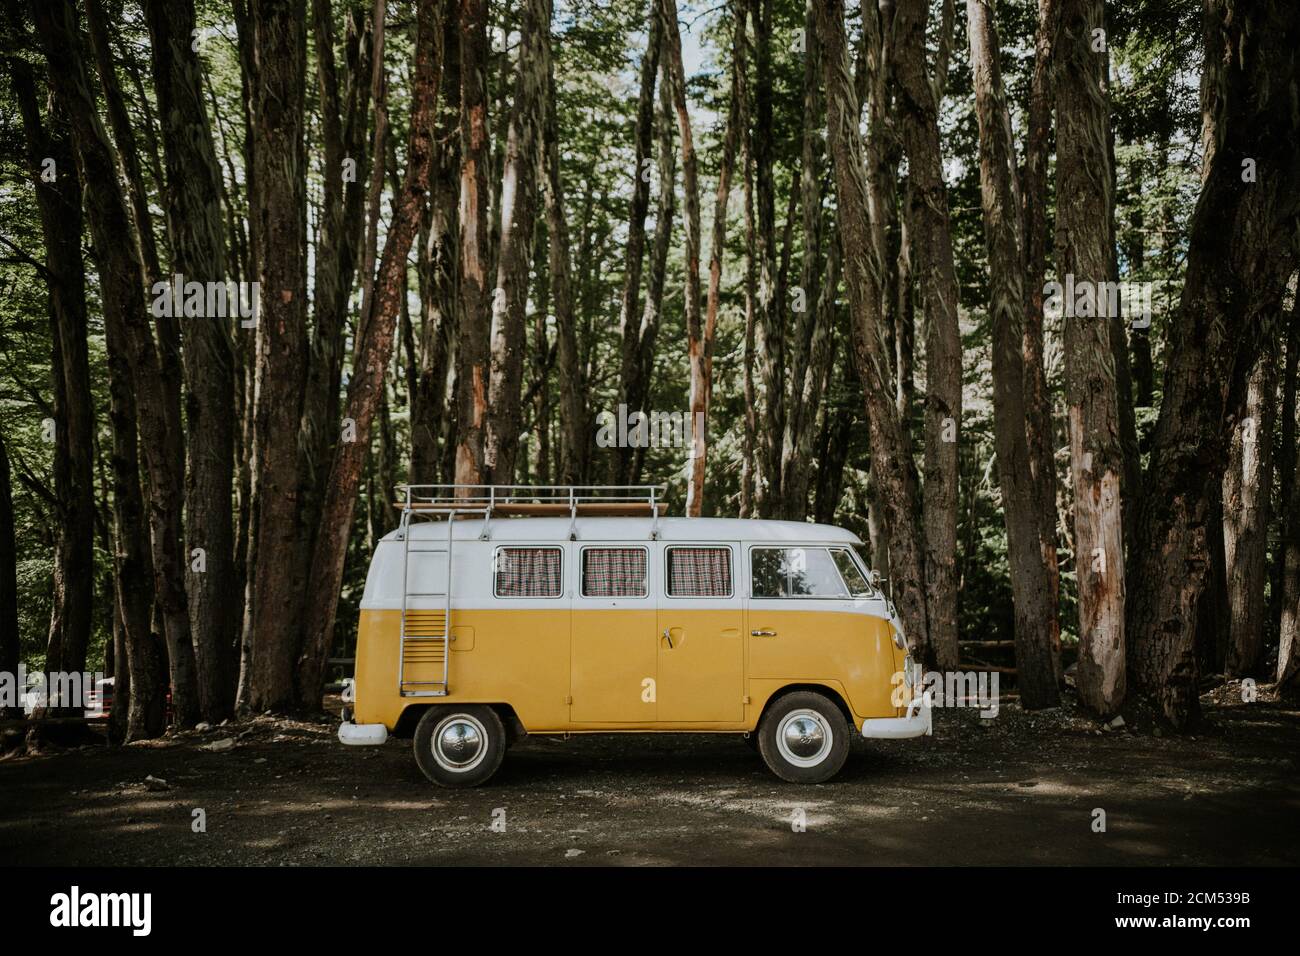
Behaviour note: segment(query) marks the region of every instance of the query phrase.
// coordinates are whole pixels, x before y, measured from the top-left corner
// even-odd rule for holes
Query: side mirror
[[[884,578],[878,570],[871,570],[869,576],[869,581],[873,589],[877,591],[882,591],[882,585]]]

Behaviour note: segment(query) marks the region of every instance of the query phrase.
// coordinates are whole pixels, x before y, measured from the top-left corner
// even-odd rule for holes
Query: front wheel
[[[456,706],[437,705],[429,708],[421,718],[414,734],[414,750],[417,763],[428,780],[445,787],[472,787],[484,783],[495,773],[502,763],[507,745],[505,729],[497,713],[489,707],[480,705]]]
[[[837,775],[845,762],[849,749],[849,725],[839,708],[826,696],[812,691],[797,691],[780,698],[764,716],[758,732],[759,750],[770,770],[787,782],[813,784],[823,782]]]

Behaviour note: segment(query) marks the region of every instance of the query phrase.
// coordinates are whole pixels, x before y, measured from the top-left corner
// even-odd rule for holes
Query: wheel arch
[[[392,736],[405,739],[413,738],[416,727],[426,711],[435,707],[448,707],[469,703],[492,708],[500,717],[510,743],[526,735],[526,731],[512,706],[506,703],[492,703],[468,702],[444,699],[430,702],[410,703],[403,709],[392,731]]]
[[[792,693],[804,691],[818,693],[828,698],[838,707],[852,731],[858,727],[857,721],[842,693],[830,685],[812,682],[801,682],[784,685],[769,695],[751,733],[757,733],[769,711],[782,699]]]

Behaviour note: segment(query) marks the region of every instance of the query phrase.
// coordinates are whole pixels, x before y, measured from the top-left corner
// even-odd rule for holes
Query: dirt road
[[[856,744],[842,777],[818,788],[782,784],[739,737],[530,738],[515,746],[492,785],[471,791],[443,791],[427,783],[414,765],[409,741],[391,740],[380,749],[343,748],[328,725],[258,719],[117,750],[99,747],[0,761],[0,864],[126,865],[517,864],[1188,864],[1263,865],[1300,863],[1299,712],[1259,703],[1208,707],[1207,725],[1193,738],[1159,737],[1126,729],[1110,732],[1064,711],[1030,716],[1006,706],[995,721],[982,721],[973,711],[941,711],[933,739]],[[229,738],[235,742],[227,751],[201,749]],[[1105,812],[1105,832],[1094,832],[1097,809]]]

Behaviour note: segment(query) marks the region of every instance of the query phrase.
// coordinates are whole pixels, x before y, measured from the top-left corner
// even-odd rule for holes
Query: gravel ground
[[[115,749],[99,745],[0,760],[0,864],[120,865],[539,864],[887,864],[1294,865],[1300,862],[1300,789],[1295,768],[1300,746],[1300,712],[1267,702],[1241,704],[1230,688],[1205,698],[1206,720],[1194,736],[1175,738],[1129,727],[1109,731],[1067,709],[1031,715],[1005,704],[996,720],[982,720],[972,711],[939,711],[932,739],[856,743],[842,776],[823,786],[786,785],[768,773],[757,754],[735,736],[647,735],[525,739],[510,751],[500,773],[486,788],[446,791],[427,783],[416,767],[407,740],[391,740],[381,748],[344,748],[335,741],[333,724],[259,718]],[[1106,832],[1093,832],[1097,809],[1105,811]],[[199,809],[207,832],[194,832]]]

